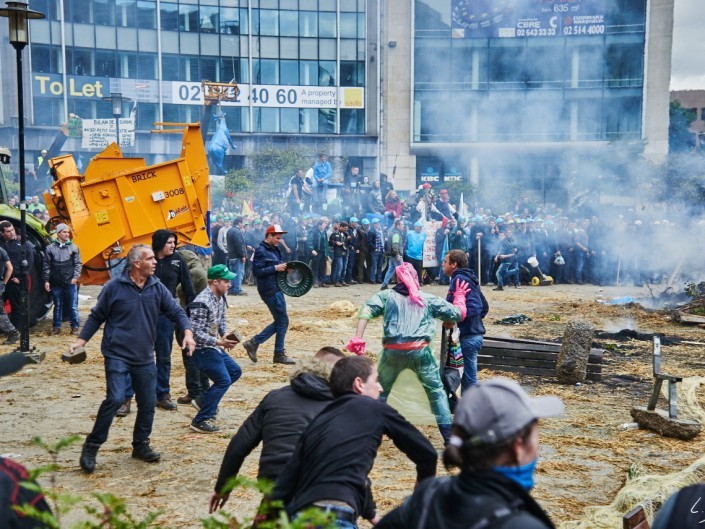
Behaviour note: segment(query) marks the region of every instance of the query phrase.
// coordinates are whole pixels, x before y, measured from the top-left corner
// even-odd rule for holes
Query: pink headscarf
[[[420,287],[416,271],[410,263],[404,262],[396,267],[395,271],[398,279],[400,281],[407,287],[411,302],[420,306],[424,306],[425,304],[420,292]]]

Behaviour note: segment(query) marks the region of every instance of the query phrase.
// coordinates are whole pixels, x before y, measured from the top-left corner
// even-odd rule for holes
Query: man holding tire
[[[286,304],[283,294],[277,285],[276,274],[286,270],[287,264],[282,261],[281,253],[278,247],[283,235],[287,233],[279,224],[271,224],[265,232],[265,238],[256,249],[253,260],[253,273],[257,280],[258,293],[267,306],[273,316],[274,320],[257,335],[243,343],[249,357],[253,362],[257,362],[257,348],[272,336],[276,334],[274,350],[273,363],[292,365],[296,362],[286,355],[285,344],[285,338],[289,322]]]

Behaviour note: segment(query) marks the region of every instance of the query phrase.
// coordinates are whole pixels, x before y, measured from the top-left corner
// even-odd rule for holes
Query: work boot
[[[502,291],[504,290],[502,286],[498,286],[492,289],[494,291]]]
[[[194,397],[187,393],[187,394],[177,398],[177,403],[180,404],[190,404]]]
[[[130,412],[131,402],[132,398],[129,398],[119,407],[116,413],[117,418],[118,417],[123,417],[127,416]]]
[[[4,344],[12,344],[17,342],[20,338],[20,334],[18,330],[16,330],[8,334],[7,338]]]
[[[177,409],[177,404],[172,401],[170,394],[166,394],[163,399],[157,401],[156,406],[168,411],[173,411]]]
[[[296,363],[295,360],[287,356],[285,351],[274,354],[273,361],[274,364],[279,364],[292,365]]]
[[[138,459],[147,462],[155,462],[159,461],[160,457],[160,453],[156,451],[150,446],[149,441],[146,441],[133,445],[132,458]]]
[[[96,464],[96,459],[97,453],[101,445],[100,444],[90,443],[86,441],[83,446],[79,462],[80,467],[83,471],[87,473],[91,473],[94,471]]]
[[[248,356],[252,362],[257,363],[257,351],[259,344],[255,343],[252,339],[243,342],[243,346],[246,350]]]
[[[61,328],[59,327],[54,327],[51,332],[52,335],[59,335],[61,332]]]
[[[79,328],[77,327],[71,329],[70,334],[76,336],[79,334]]]

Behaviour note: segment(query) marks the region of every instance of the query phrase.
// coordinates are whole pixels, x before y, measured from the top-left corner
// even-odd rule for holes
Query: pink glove
[[[350,352],[354,353],[360,356],[364,355],[366,343],[363,339],[357,337],[353,337],[346,346],[346,349]]]
[[[461,321],[465,319],[467,313],[466,300],[466,294],[470,291],[470,287],[467,281],[458,281],[453,297],[452,304],[460,310],[461,314]]]

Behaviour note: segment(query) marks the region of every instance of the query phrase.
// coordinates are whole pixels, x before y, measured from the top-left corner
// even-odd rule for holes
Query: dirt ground
[[[651,343],[647,341],[621,342],[605,351],[602,382],[566,387],[538,377],[503,374],[519,380],[535,394],[557,394],[565,400],[567,412],[564,418],[542,422],[541,453],[534,494],[556,523],[581,519],[585,506],[608,504],[623,484],[631,464],[640,463],[647,471],[663,474],[684,468],[705,452],[705,434],[689,442],[665,439],[648,431],[618,428],[631,420],[628,410],[635,405],[646,405],[651,388]],[[223,432],[215,435],[196,434],[187,428],[196,410],[183,404],[174,412],[157,410],[151,443],[162,453],[161,463],[147,464],[130,459],[133,413],[114,422],[108,441],[99,452],[96,472],[88,477],[78,469],[80,442],[60,454],[56,485],[59,492],[70,492],[89,498],[93,491],[109,491],[126,499],[131,510],[138,515],[162,509],[158,526],[176,528],[200,527],[199,519],[207,515],[207,504],[226,445],[238,427],[268,391],[287,383],[288,368],[268,363],[273,344],[273,340],[260,347],[260,363],[251,364],[241,346],[231,352],[243,369],[242,379],[224,396],[218,423]],[[48,457],[31,442],[35,435],[51,442],[74,433],[83,437],[90,431],[104,393],[104,377],[99,334],[88,343],[89,360],[73,367],[62,363],[58,355],[71,344],[71,336],[50,337],[51,322],[46,319],[32,330],[31,343],[48,354],[45,362],[0,381],[0,450],[32,468],[48,463]],[[705,341],[702,330],[673,323],[667,314],[648,312],[633,306],[606,306],[595,301],[623,295],[647,295],[642,289],[563,285],[496,292],[485,289],[491,308],[486,323],[488,335],[548,340],[561,339],[566,322],[574,316],[591,321],[596,328],[614,332],[624,328],[660,333],[692,341]],[[372,284],[344,288],[315,289],[302,298],[287,298],[291,323],[287,340],[287,352],[296,359],[311,355],[322,345],[342,346],[354,334],[355,312],[337,312],[330,307],[336,301],[347,300],[357,306],[376,290]],[[411,492],[415,475],[412,466],[388,441],[384,441],[371,476],[379,510],[389,511]],[[227,319],[247,336],[257,333],[269,320],[269,314],[253,287],[245,287],[250,296],[233,298]],[[705,347],[693,345],[663,346],[664,372],[686,376],[701,375],[705,366]],[[246,490],[233,495],[226,507],[240,517],[250,516],[260,497]],[[172,397],[184,394],[183,367],[176,347],[172,375]],[[499,326],[494,321],[516,313],[524,313],[533,320],[523,325]],[[367,330],[368,349],[377,352],[382,325],[374,321]],[[81,315],[85,318],[100,289],[88,286],[80,292],[92,298],[81,302]],[[242,473],[255,478],[259,454],[257,450],[247,461]],[[442,441],[435,427],[420,427],[440,450]],[[82,516],[75,511],[63,519],[65,527]],[[425,291],[444,296],[443,287],[426,287]],[[480,379],[494,375],[487,371],[480,371]],[[595,340],[602,345],[616,342]]]

